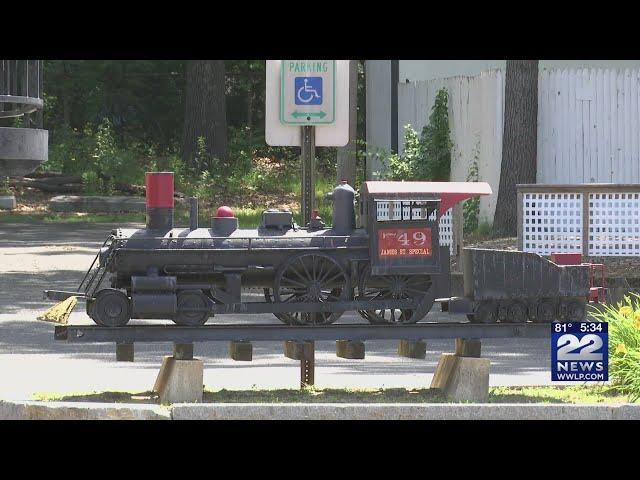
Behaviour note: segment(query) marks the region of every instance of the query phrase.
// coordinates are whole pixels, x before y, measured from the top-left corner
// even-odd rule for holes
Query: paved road
[[[97,249],[113,226],[105,224],[81,225],[39,224],[35,225],[0,224],[0,373],[0,398],[27,399],[35,392],[80,392],[110,390],[144,391],[152,387],[163,356],[171,353],[172,344],[136,344],[135,363],[116,363],[114,344],[67,344],[53,341],[53,325],[35,320],[36,316],[52,304],[42,300],[42,289],[75,289],[92,260]],[[365,360],[348,360],[335,357],[334,342],[318,342],[316,346],[316,385],[324,387],[423,387],[429,385],[440,353],[453,350],[453,340],[428,341],[426,360],[403,359],[396,355],[397,342],[393,341],[369,341]],[[234,362],[228,358],[228,345],[224,342],[195,344],[195,355],[205,362],[204,382],[208,387],[233,389],[248,388],[296,388],[299,380],[299,364],[282,356],[281,342],[262,342],[254,344],[254,362]],[[491,385],[527,385],[550,384],[548,339],[502,339],[483,341],[483,355],[491,360]],[[274,323],[275,319],[270,315],[226,316],[225,321]],[[69,321],[75,324],[92,323],[83,311],[83,303],[79,304]],[[360,321],[358,314],[345,314],[340,322]],[[448,315],[435,313],[445,320],[452,320]]]

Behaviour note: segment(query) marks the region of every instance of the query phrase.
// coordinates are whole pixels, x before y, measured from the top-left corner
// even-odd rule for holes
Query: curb
[[[207,404],[175,404],[170,407],[150,405],[98,403],[80,402],[0,401],[0,420],[640,420],[640,404],[623,404],[615,405],[593,404],[577,405],[561,404],[341,404],[319,403],[315,404],[233,403]]]
[[[227,404],[209,405],[177,404],[172,407],[172,419],[177,420],[358,420],[615,420],[640,420],[640,404],[602,405],[510,404],[323,404]]]
[[[6,401],[0,400],[0,420],[171,420],[171,412],[169,408],[153,405],[121,404],[78,402]]]

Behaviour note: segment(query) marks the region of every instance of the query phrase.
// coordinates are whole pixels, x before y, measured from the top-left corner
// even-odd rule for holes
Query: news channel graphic
[[[551,324],[552,331],[551,340],[551,371],[552,381],[577,382],[595,382],[608,381],[608,324],[604,322],[573,322]]]

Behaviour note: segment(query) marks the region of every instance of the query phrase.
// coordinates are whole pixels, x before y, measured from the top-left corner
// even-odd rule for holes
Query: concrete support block
[[[400,340],[398,344],[398,355],[404,357],[408,358],[421,359],[425,359],[426,355],[426,342],[421,341]]]
[[[121,362],[134,362],[134,343],[116,343],[116,361]]]
[[[455,338],[455,354],[462,357],[466,357],[481,358],[481,340],[477,339],[469,339]]]
[[[345,340],[336,340],[336,353],[337,357],[348,359],[365,359],[365,346],[364,342],[359,341]]]
[[[48,159],[48,131],[40,129],[5,127],[0,127],[0,176],[23,176],[35,170],[42,163]]]
[[[462,402],[469,402],[482,403],[487,401],[489,388],[489,379],[490,363],[489,359],[481,358],[463,357],[448,353],[442,353],[431,384],[431,388],[441,389],[447,397],[452,400]]]
[[[231,358],[236,361],[252,361],[252,345],[250,342],[242,341],[230,341],[229,345]]]
[[[0,210],[12,210],[16,208],[16,200],[14,195],[0,195]]]
[[[283,347],[284,349],[284,356],[290,359],[295,360],[305,360],[305,344],[309,344],[313,345],[313,342],[284,341]]]
[[[166,356],[164,360],[153,389],[159,396],[161,404],[186,403],[201,403],[203,398],[203,362],[197,359],[187,360],[179,360],[172,357]]]
[[[179,343],[174,343],[173,357],[177,360],[193,360],[193,349],[194,351],[193,343],[185,343],[187,344]]]

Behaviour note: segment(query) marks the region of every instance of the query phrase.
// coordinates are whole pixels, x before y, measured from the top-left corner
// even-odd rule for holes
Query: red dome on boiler
[[[218,208],[216,213],[216,217],[221,218],[234,218],[235,216],[234,212],[230,207],[226,206],[222,206]]]

